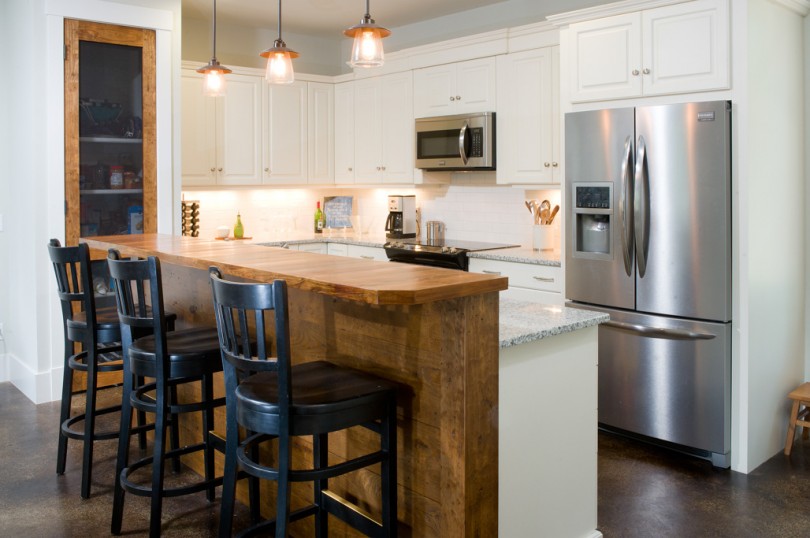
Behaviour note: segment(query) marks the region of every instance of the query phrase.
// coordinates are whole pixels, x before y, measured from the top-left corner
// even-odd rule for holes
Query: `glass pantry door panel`
[[[65,82],[66,130],[66,237],[68,244],[75,244],[79,237],[140,233],[155,231],[155,190],[154,31],[76,21],[66,21],[66,59]]]

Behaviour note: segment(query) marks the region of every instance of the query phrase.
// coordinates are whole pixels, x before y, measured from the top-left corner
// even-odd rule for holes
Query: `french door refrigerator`
[[[599,328],[599,425],[709,458],[716,467],[730,466],[731,302],[731,103],[723,101],[568,113],[565,118],[566,194],[566,297],[570,306],[610,313],[610,321]]]

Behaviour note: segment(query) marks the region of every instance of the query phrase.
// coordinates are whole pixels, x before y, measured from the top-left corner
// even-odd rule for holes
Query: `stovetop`
[[[450,253],[451,254],[517,247],[519,245],[469,241],[447,239],[430,243],[416,239],[393,239],[385,244],[385,248],[393,248],[418,252]]]

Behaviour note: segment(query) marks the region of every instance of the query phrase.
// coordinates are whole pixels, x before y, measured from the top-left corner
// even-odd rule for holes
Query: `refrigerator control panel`
[[[575,200],[576,208],[610,209],[611,205],[611,188],[608,186],[576,186]]]

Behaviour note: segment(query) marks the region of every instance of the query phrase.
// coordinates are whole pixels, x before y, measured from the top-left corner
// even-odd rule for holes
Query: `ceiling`
[[[365,11],[365,2],[361,0],[288,0],[282,3],[282,22],[284,31],[328,37],[334,36],[335,28],[349,27],[359,22]],[[370,15],[382,26],[393,28],[476,8],[501,3],[507,0],[370,0]],[[217,22],[250,27],[275,28],[277,24],[278,2],[274,0],[216,0]],[[195,19],[210,20],[213,7],[213,0],[181,0],[183,16]]]

